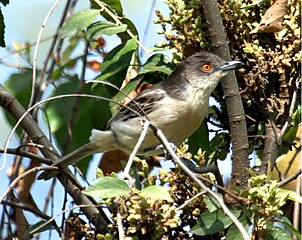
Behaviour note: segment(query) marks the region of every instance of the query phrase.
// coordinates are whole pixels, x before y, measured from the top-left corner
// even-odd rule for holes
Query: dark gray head
[[[229,71],[233,70],[238,67],[244,65],[238,61],[226,61],[222,59],[218,56],[214,54],[205,52],[199,52],[182,61],[175,69],[165,82],[166,85],[171,85],[172,89],[175,84],[178,88],[187,86],[187,82],[195,90],[201,90],[205,92],[205,94],[210,95],[218,83],[221,78],[226,75]]]

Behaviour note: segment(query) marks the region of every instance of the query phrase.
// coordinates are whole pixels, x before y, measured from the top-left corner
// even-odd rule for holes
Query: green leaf
[[[301,233],[299,233],[299,231],[292,226],[292,224],[288,218],[284,217],[281,217],[283,218],[279,221],[282,223],[295,235],[297,239],[302,239]]]
[[[289,233],[285,230],[279,227],[275,226],[274,225],[273,229],[270,229],[270,231],[269,235],[271,235],[272,236],[274,240],[290,240],[292,239]],[[267,235],[266,237],[268,237]]]
[[[125,24],[119,26],[111,22],[107,21],[101,21],[94,23],[87,28],[87,38],[90,39],[96,36],[103,35],[109,35],[109,36],[126,31],[127,29],[127,25]]]
[[[101,81],[105,80],[109,82],[108,80],[109,78],[114,76],[123,70],[127,69],[129,67],[133,54],[136,50],[137,48],[137,44],[135,40],[134,39],[130,39],[124,44],[122,44],[118,46],[109,52],[105,58],[103,64],[102,62],[101,76],[100,76],[96,79]],[[117,79],[119,80],[119,84],[121,84],[124,78],[122,79]],[[113,83],[115,82],[110,82]]]
[[[85,9],[76,13],[69,18],[64,25],[59,31],[59,36],[63,38],[73,36],[77,34],[82,30],[90,25],[96,18],[100,14],[100,10],[92,9]]]
[[[302,204],[302,197],[297,193],[296,192],[284,189],[280,189],[279,194],[285,195],[287,196],[286,198],[292,201],[298,202],[298,203]]]
[[[29,101],[31,93],[32,79],[32,71],[26,71],[17,74],[13,74],[5,81],[4,85],[11,94],[20,102],[23,107],[27,108]],[[5,113],[6,118],[11,125],[11,126],[15,126],[16,121],[6,110]],[[17,132],[20,135],[22,131],[18,127]]]
[[[203,121],[203,122],[199,128],[188,138],[189,152],[191,152],[193,154],[197,154],[199,148],[204,151],[207,151],[209,147],[208,129],[206,121]]]
[[[47,223],[46,225],[46,221],[40,221],[36,223],[31,226],[27,230],[25,234],[26,235],[29,237],[35,234],[40,233],[45,231],[50,230],[52,229],[52,225],[51,223]]]
[[[226,215],[224,213],[220,208],[218,211],[212,212],[207,212],[201,215],[197,222],[190,231],[192,233],[201,236],[203,236],[216,233],[228,227],[233,223],[231,219]],[[232,213],[238,218],[241,212],[242,211],[234,209],[236,210],[232,210]]]
[[[161,186],[153,185],[154,186],[150,186],[142,190],[140,194],[141,196],[157,200],[165,200],[171,202],[173,202],[173,200],[170,195],[170,194],[167,189]]]
[[[229,240],[244,240],[242,235],[240,231],[236,225],[234,223],[229,229],[226,235],[226,239]],[[240,217],[238,220],[243,226],[246,230],[248,229],[251,224],[249,218],[247,217]]]
[[[95,198],[101,198],[103,199],[108,198],[112,198],[125,195],[125,194],[129,193],[130,189],[126,182],[117,178],[111,177],[104,177],[98,179],[89,186],[88,189],[83,191],[86,194],[91,196]]]
[[[217,159],[224,160],[226,157],[229,149],[229,145],[230,139],[229,134],[226,132],[220,132],[213,137],[209,144],[208,149],[207,147],[205,156],[207,160],[207,164],[211,164],[212,163]]]
[[[138,84],[141,80],[142,76],[141,78],[132,79],[121,91],[123,92],[120,92],[120,91],[111,99],[118,103],[121,103],[123,99],[125,99],[127,95],[131,93],[136,88]],[[112,102],[110,103],[109,104],[111,111],[112,115],[113,114],[118,110],[120,105]]]
[[[143,74],[151,72],[160,72],[170,75],[174,67],[174,65],[169,61],[169,57],[163,54],[156,54],[148,58],[148,59],[144,65],[143,64],[142,70],[140,70],[138,74]]]
[[[218,202],[216,202],[218,201],[206,195],[204,197],[204,201],[206,205],[209,212],[213,212],[218,210],[219,208],[220,207]]]
[[[123,10],[120,0],[102,0],[101,2],[105,3],[110,9],[110,10],[114,10],[119,16],[122,15],[123,11]],[[101,7],[96,3],[94,2],[96,1],[90,0],[91,3],[94,8],[98,9]]]
[[[1,8],[0,9],[0,45],[1,47],[5,47],[6,46],[5,41],[5,26],[4,19]]]

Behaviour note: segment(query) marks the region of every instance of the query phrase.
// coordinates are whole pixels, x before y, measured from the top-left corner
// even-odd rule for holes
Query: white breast
[[[187,96],[188,98],[184,100],[179,100],[167,96],[164,102],[164,104],[158,105],[157,110],[149,114],[148,116],[152,124],[161,130],[162,130],[168,141],[176,145],[180,144],[194,132],[199,127],[207,113],[208,107],[208,96],[201,95],[197,90]],[[126,122],[114,122],[111,127],[118,141],[119,148],[128,153],[132,151],[139,137],[142,130],[142,126],[137,117]],[[149,149],[154,148],[160,144],[159,140],[154,136],[153,132],[150,128],[141,147],[143,154],[145,149]],[[150,155],[155,154],[152,151]]]

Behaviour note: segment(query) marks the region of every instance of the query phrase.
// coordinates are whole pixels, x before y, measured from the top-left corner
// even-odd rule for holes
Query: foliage
[[[135,25],[128,19],[123,16],[123,9],[119,0],[112,1],[91,1],[92,9],[85,9],[73,14],[58,31],[59,41],[55,41],[50,56],[52,63],[37,71],[38,75],[35,91],[31,92],[32,87],[30,49],[19,54],[27,62],[29,67],[19,73],[10,76],[5,85],[24,107],[28,106],[31,94],[36,103],[46,98],[55,97],[59,98],[39,105],[39,109],[43,109],[43,119],[35,111],[31,115],[42,125],[47,125],[49,134],[63,154],[78,148],[88,142],[91,129],[103,127],[111,116],[125,100],[125,96],[134,96],[145,88],[166,78],[172,71],[176,63],[186,56],[201,50],[212,51],[210,28],[204,18],[207,12],[199,1],[166,0],[171,14],[166,18],[159,10],[155,11],[158,18],[155,22],[161,26],[159,33],[164,35],[167,41],[156,45],[158,49],[172,50],[173,60],[161,52],[150,56],[143,65],[138,55],[139,37]],[[274,163],[279,156],[294,148],[300,117],[301,108],[299,96],[300,89],[298,85],[300,73],[301,58],[300,43],[300,11],[298,1],[289,0],[288,5],[284,10],[284,21],[276,22],[283,28],[277,31],[269,28],[262,32],[260,23],[268,10],[275,14],[268,1],[258,1],[244,0],[240,1],[218,0],[219,6],[226,30],[233,59],[243,61],[245,65],[237,75],[247,117],[247,127],[249,135],[250,153],[254,153],[260,160],[259,168],[266,166],[271,159],[270,152],[275,153]],[[88,226],[87,221],[80,218],[80,214],[70,213],[64,224],[69,227],[70,233],[89,239],[117,239],[122,232],[130,239],[219,239],[224,236],[228,239],[240,239],[242,233],[216,201],[175,163],[171,172],[163,169],[154,172],[154,160],[136,158],[127,181],[121,180],[115,173],[110,176],[101,176],[82,192],[100,201],[99,205],[108,209],[112,223],[108,225],[110,233],[102,234],[97,232],[95,226]],[[250,171],[251,177],[247,188],[235,189],[220,188],[216,185],[217,192],[239,220],[245,229],[253,229],[251,237],[262,239],[290,239],[290,234],[300,237],[299,231],[294,228],[291,221],[283,215],[284,206],[291,201],[301,203],[301,196],[294,192],[280,188],[279,182],[270,179],[270,169],[265,167],[265,171]],[[224,98],[220,87],[212,94],[218,105],[212,106],[208,120],[215,128],[212,138],[206,122],[183,144],[178,148],[177,153],[183,158],[190,158],[189,168],[196,169],[216,164],[218,159],[225,160],[231,153],[229,126]],[[58,229],[57,225],[45,217],[23,233],[27,236],[53,228]],[[197,176],[203,179],[209,189],[218,182],[217,175],[210,172]],[[108,51],[106,47],[106,38],[113,35],[119,37],[120,44]],[[86,176],[89,163],[89,159],[76,164]],[[86,82],[87,73],[90,69],[94,73],[94,83]],[[23,132],[18,130],[20,145],[28,141]],[[279,134],[270,138],[269,131],[272,129]],[[7,118],[13,127],[15,123],[7,114]],[[2,27],[0,14],[0,35],[3,35]],[[29,167],[35,167],[33,158]],[[279,223],[287,228],[282,230]],[[131,76],[131,71],[135,71],[135,76]],[[37,148],[29,152],[37,153]],[[83,49],[82,53],[76,50]]]

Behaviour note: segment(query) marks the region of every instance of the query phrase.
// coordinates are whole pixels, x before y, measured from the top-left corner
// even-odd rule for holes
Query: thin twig
[[[125,233],[123,228],[122,217],[120,212],[117,212],[117,223],[119,236],[119,240],[124,240],[125,238]]]
[[[120,21],[118,17],[107,8],[106,4],[98,0],[94,0],[94,2],[95,2],[100,6],[101,10],[104,10],[116,23],[116,24],[120,26],[124,24]],[[150,52],[146,49],[146,48],[137,38],[128,28],[126,31],[130,37],[136,41],[136,42],[148,56],[151,56]]]
[[[122,179],[128,178],[127,179],[131,180],[133,178],[131,178],[129,173],[135,157],[139,149],[145,138],[150,125],[150,123],[147,119],[143,124],[143,128],[142,130],[139,138],[129,157],[127,164],[124,170],[122,175]],[[132,180],[131,182],[133,182]]]
[[[206,194],[207,192],[208,191],[203,191],[199,193],[194,196],[186,201],[181,205],[175,209],[176,212],[180,210],[190,203],[191,202],[202,195]]]
[[[47,220],[51,219],[51,217],[32,207],[27,205],[15,203],[16,202],[12,202],[4,200],[2,202],[3,205],[11,206],[9,207],[21,208],[23,210],[30,212],[39,217],[43,219]],[[59,228],[56,223],[55,221],[51,222],[51,223],[55,228],[57,230],[58,234],[60,233]]]
[[[19,146],[18,148],[7,148],[6,151],[6,153],[4,148],[0,148],[0,153],[4,153],[22,156],[22,157],[26,157],[30,159],[35,160],[37,161],[51,166],[52,162],[51,160],[38,155],[30,152],[20,150]],[[3,169],[3,167],[0,168]]]
[[[299,86],[299,81],[296,81],[295,85],[295,89],[294,89],[291,103],[288,115],[288,119],[287,120],[283,126],[280,132],[280,137],[282,138],[284,135],[286,131],[290,125],[294,111],[297,98],[297,93]]]
[[[19,181],[27,176],[32,173],[34,173],[41,170],[57,170],[57,167],[51,167],[47,166],[49,167],[36,167],[29,170],[25,172],[20,175],[13,181],[11,183],[4,193],[0,196],[0,204],[1,204],[3,200],[10,191],[14,189],[18,182]]]
[[[218,189],[222,192],[228,195],[237,201],[246,205],[249,205],[250,203],[248,199],[246,198],[241,197],[232,192],[221,186],[204,177],[200,174],[196,174],[197,178],[201,179],[201,180],[210,184],[214,187]]]
[[[31,110],[44,103],[50,101],[57,99],[60,99],[70,97],[83,97],[99,99],[104,100],[111,102],[113,102],[119,105],[124,107],[138,115],[138,116],[143,117],[136,111],[115,101],[111,99],[109,99],[105,97],[92,95],[86,94],[67,94],[65,95],[55,96],[38,102],[25,111],[23,115],[19,118],[17,122],[11,131],[6,141],[4,151],[4,157],[2,166],[0,170],[3,169],[6,164],[6,149],[8,149],[9,142],[11,141],[12,137],[16,130],[19,125],[25,117]],[[52,150],[50,149],[49,149],[50,151]]]
[[[205,191],[220,204],[225,213],[233,222],[237,227],[245,240],[250,240],[250,238],[243,226],[230,210],[228,208],[225,204],[222,198],[221,198],[215,193],[204,185],[196,176],[178,157],[173,150],[171,146],[164,135],[161,130],[157,128],[153,125],[149,125],[153,130],[155,134],[159,139],[165,147],[166,149],[171,155],[175,161],[188,176],[194,181]]]
[[[297,170],[297,171],[287,178],[279,182],[279,187],[281,187],[296,179],[301,174],[302,170],[301,168]]]
[[[55,216],[50,218],[50,219],[46,221],[42,224],[37,226],[36,228],[31,230],[31,232],[37,232],[42,229],[53,221],[58,217],[63,214],[69,211],[71,211],[78,208],[97,208],[100,206],[96,205],[77,205],[79,206],[75,206],[68,209],[66,209],[62,211]]]
[[[36,79],[37,63],[37,57],[40,44],[42,36],[45,26],[47,23],[49,19],[49,18],[61,0],[57,0],[50,9],[45,17],[45,18],[40,29],[37,40],[34,53],[33,70],[32,84],[32,88],[30,100],[28,106],[29,107],[33,104],[35,88]]]

